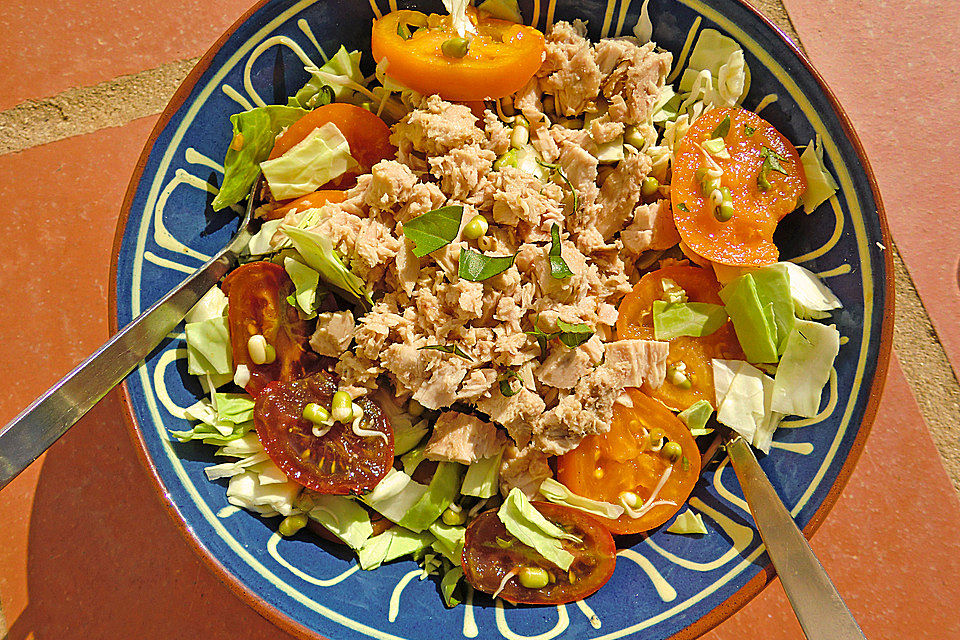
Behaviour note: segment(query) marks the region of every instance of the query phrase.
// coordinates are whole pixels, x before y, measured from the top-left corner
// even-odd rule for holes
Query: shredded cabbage
[[[793,263],[787,262],[781,263],[788,273],[790,284],[791,294],[796,315],[803,319],[823,319],[829,317],[831,311],[842,307],[840,300],[830,290],[813,272]]]
[[[574,556],[562,547],[561,540],[580,541],[577,537],[567,533],[541,515],[520,490],[514,486],[498,511],[498,516],[508,531],[522,543],[536,550],[544,558],[566,571],[574,561]]]
[[[233,374],[232,352],[226,316],[217,316],[198,322],[189,323],[185,325],[185,332],[187,348],[188,372],[193,375],[218,374]]]
[[[820,205],[836,193],[838,186],[832,175],[825,166],[823,160],[823,150],[820,136],[817,134],[815,141],[811,141],[800,156],[806,178],[806,189],[801,197],[805,214],[810,214]]]
[[[319,285],[319,272],[290,257],[285,257],[284,262],[284,267],[296,289],[291,303],[298,307],[306,319],[312,318],[317,315],[318,302],[317,297],[317,289]]]
[[[695,513],[692,510],[688,509],[677,516],[673,524],[667,528],[667,532],[672,533],[686,535],[703,535],[708,533],[708,532],[702,520],[701,514]]]
[[[320,273],[326,282],[353,296],[358,300],[365,299],[368,303],[372,300],[369,292],[365,291],[365,283],[345,266],[334,249],[331,240],[313,231],[301,229],[288,225],[283,225],[280,230],[292,240],[295,247],[308,265]]]
[[[298,506],[308,514],[309,518],[319,523],[351,548],[357,550],[361,549],[372,534],[372,526],[368,512],[354,500],[345,496],[317,494],[312,492]]]
[[[622,506],[595,500],[576,494],[563,484],[551,478],[547,478],[542,483],[539,489],[540,493],[550,502],[567,506],[598,516],[616,520],[625,512]]]
[[[280,200],[296,198],[313,192],[326,183],[358,165],[355,159],[351,156],[348,142],[335,124],[329,122],[312,130],[304,139],[277,158],[261,162],[260,167],[274,197]]]
[[[839,350],[840,335],[836,327],[798,319],[788,339],[786,348],[774,378],[772,408],[779,412],[812,418],[818,412],[823,388],[829,378],[829,374]]]

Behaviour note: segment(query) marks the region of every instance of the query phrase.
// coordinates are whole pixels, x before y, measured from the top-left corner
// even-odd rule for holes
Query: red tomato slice
[[[566,506],[541,502],[532,503],[543,516],[569,533],[579,537],[583,543],[562,540],[563,549],[576,556],[568,572],[547,561],[508,532],[494,509],[481,514],[467,527],[462,558],[462,565],[467,582],[477,589],[489,594],[496,593],[506,575],[523,567],[539,568],[547,571],[552,579],[545,587],[536,589],[522,586],[517,576],[509,578],[498,596],[510,602],[534,604],[561,604],[582,599],[597,591],[610,577],[614,571],[616,548],[610,532],[593,516]]]
[[[796,208],[799,199],[806,187],[805,175],[795,147],[771,125],[756,114],[742,109],[714,109],[703,114],[695,121],[681,141],[675,158],[670,188],[675,223],[684,243],[698,255],[721,264],[759,266],[777,261],[779,253],[772,239],[779,220]],[[730,190],[734,212],[729,220],[721,222],[714,216],[713,207],[697,176],[697,170],[708,165],[701,144],[710,138],[728,116],[730,120],[729,130],[723,137],[730,159],[712,156],[723,171],[719,183]],[[769,169],[763,172],[769,183],[769,188],[761,189],[759,179],[766,158],[774,152],[784,173]]]
[[[715,392],[711,359],[744,359],[732,322],[728,321],[711,335],[702,337],[680,336],[669,341],[668,366],[684,363],[691,388],[683,388],[666,380],[655,390],[645,383],[641,390],[678,412],[703,399],[715,405]],[[690,301],[723,305],[718,293],[720,286],[711,270],[679,263],[645,274],[631,292],[621,300],[616,328],[618,339],[655,339],[652,310],[653,302],[663,297],[662,279],[670,279],[685,290]]]
[[[373,489],[392,466],[394,455],[393,431],[379,407],[364,397],[355,402],[365,411],[359,427],[384,435],[356,435],[350,424],[335,423],[327,433],[318,437],[313,434],[314,424],[302,417],[303,407],[312,402],[329,409],[337,386],[330,374],[320,372],[309,377],[288,382],[274,382],[266,386],[256,401],[254,417],[257,434],[271,460],[292,480],[320,493],[341,495],[366,493]]]
[[[245,364],[251,373],[246,389],[255,398],[268,383],[276,380],[289,381],[303,377],[317,367],[317,356],[307,348],[310,332],[307,323],[299,318],[298,311],[287,302],[287,297],[296,290],[283,267],[273,263],[261,261],[243,265],[226,276],[221,287],[228,298],[228,320],[234,366]],[[255,334],[263,335],[269,345],[273,346],[276,352],[276,360],[270,364],[254,365],[249,353],[248,339]]]
[[[451,26],[450,16],[426,15],[416,11],[393,11],[374,22],[371,39],[372,54],[378,63],[386,57],[388,63],[386,74],[395,80],[425,95],[438,94],[445,99],[466,102],[500,98],[520,90],[538,70],[544,58],[545,41],[542,33],[532,27],[486,17],[478,19],[476,12],[471,10],[468,14],[478,33],[473,36],[465,57],[453,58],[443,54],[441,47],[444,42],[459,35]],[[406,25],[430,25],[417,28],[406,40],[398,32]]]
[[[348,143],[351,155],[360,166],[322,186],[321,189],[345,189],[356,185],[356,176],[371,172],[371,168],[381,160],[395,158],[397,150],[389,141],[390,129],[379,117],[364,108],[345,103],[331,103],[315,109],[296,121],[282,134],[278,137],[270,154],[269,160],[278,157],[305,139],[310,132],[319,127],[331,122],[336,125]]]
[[[265,220],[270,220],[282,218],[292,210],[302,211],[313,208],[318,208],[328,203],[336,203],[343,202],[346,196],[344,191],[338,190],[319,190],[303,196],[273,210],[265,216]]]
[[[628,534],[646,531],[663,524],[686,502],[699,477],[701,458],[695,441],[688,428],[672,412],[657,401],[635,389],[627,389],[633,408],[616,403],[610,430],[604,434],[587,436],[576,449],[559,457],[557,479],[575,493],[597,500],[619,505],[622,492],[633,492],[638,498],[637,509],[651,496],[669,467],[670,474],[653,501],[666,500],[673,503],[654,506],[635,519],[626,513],[616,520],[598,518],[615,534]],[[658,453],[650,449],[648,432],[656,428],[662,429],[668,441],[679,444],[683,454],[672,464],[661,449]]]

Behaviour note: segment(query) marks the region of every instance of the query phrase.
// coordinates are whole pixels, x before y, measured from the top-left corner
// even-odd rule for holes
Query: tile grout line
[[[93,85],[69,89],[51,97],[25,101],[0,113],[0,156],[75,136],[94,132],[104,128],[122,126],[136,119],[160,113],[178,87],[200,58],[193,58],[169,63],[133,74],[118,77]]]
[[[960,398],[960,384],[921,300],[906,266],[896,248],[892,247],[894,264],[896,320],[894,326],[893,346],[912,392],[955,490],[960,494]]]

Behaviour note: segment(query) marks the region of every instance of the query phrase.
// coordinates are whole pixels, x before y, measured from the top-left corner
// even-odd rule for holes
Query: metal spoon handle
[[[769,556],[775,567],[788,598],[806,637],[810,640],[865,640],[863,633],[804,537],[763,471],[749,445],[739,436],[727,442],[727,451]]]

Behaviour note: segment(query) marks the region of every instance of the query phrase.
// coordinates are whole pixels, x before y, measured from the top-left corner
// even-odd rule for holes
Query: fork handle
[[[750,447],[742,438],[738,436],[727,443],[727,451],[764,544],[792,607],[808,640],[865,640],[863,633],[793,519],[774,489]]]
[[[237,259],[233,242],[229,247],[216,255],[174,289],[127,325],[0,430],[0,489],[34,461],[105,395],[118,384],[172,331],[199,299],[225,275]]]

